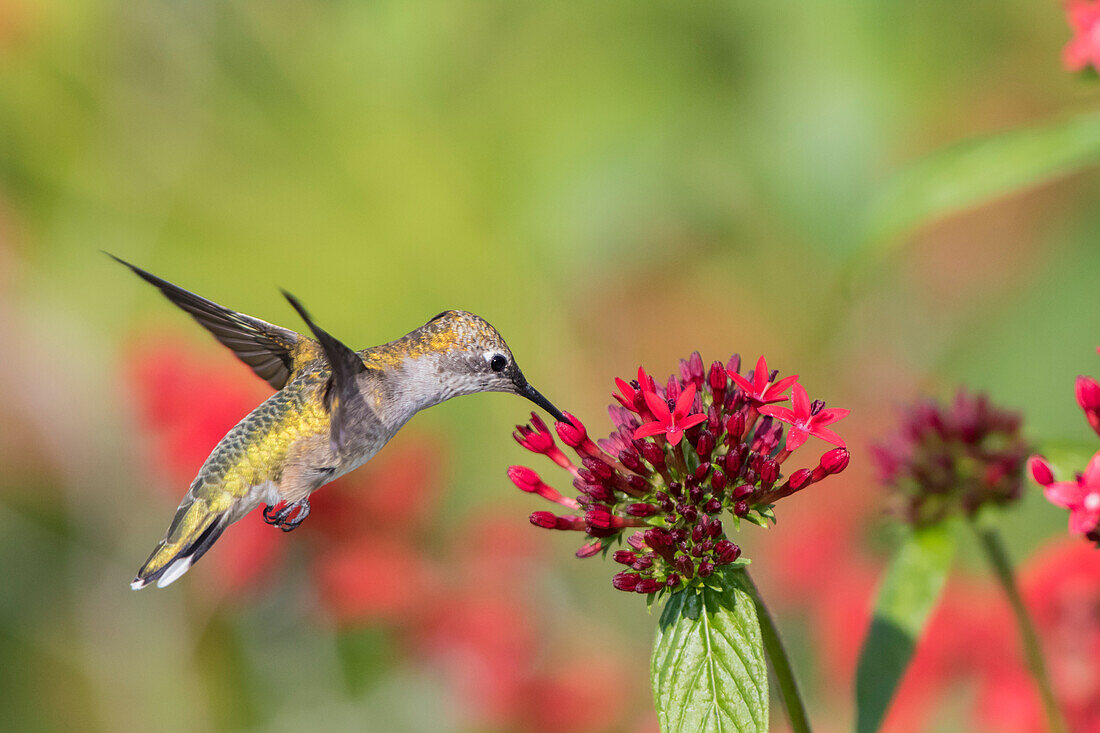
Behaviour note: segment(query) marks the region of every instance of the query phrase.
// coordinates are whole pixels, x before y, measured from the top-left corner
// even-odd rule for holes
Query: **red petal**
[[[833,431],[826,428],[819,427],[815,427],[810,430],[811,434],[840,447],[846,447],[842,438]]]
[[[751,395],[755,394],[755,388],[753,384],[749,382],[746,378],[734,371],[727,370],[727,376],[739,387],[747,394]]]
[[[794,414],[804,417],[808,416],[810,411],[810,404],[806,390],[800,384],[795,383],[792,388],[792,402]]]
[[[794,451],[806,442],[809,433],[797,427],[791,426],[788,432],[786,439],[785,447],[787,451]]]
[[[1094,530],[1100,522],[1100,510],[1088,510],[1080,508],[1075,510],[1071,510],[1069,521],[1069,531],[1076,534],[1085,534]]]
[[[680,428],[673,428],[675,429],[668,430],[666,436],[669,442],[674,445],[678,444],[682,438],[683,432]]]
[[[1084,498],[1088,492],[1087,488],[1079,485],[1075,482],[1056,482],[1049,485],[1044,488],[1044,494],[1048,501],[1064,508],[1072,508],[1080,505]]]
[[[1084,481],[1086,485],[1095,489],[1100,488],[1100,450],[1092,458],[1086,468],[1083,475]]]
[[[633,439],[639,439],[658,434],[665,431],[665,423],[654,421],[645,424],[636,429],[633,435]]]
[[[815,425],[828,425],[840,420],[850,414],[850,410],[842,408],[822,409],[816,416],[811,417],[811,422]]]
[[[762,394],[768,382],[768,378],[769,374],[765,358],[762,354],[759,358],[753,373],[754,393],[758,395]]]
[[[671,415],[666,401],[658,396],[655,392],[647,390],[643,392],[644,398],[652,413],[658,420],[667,422],[671,420]]]
[[[794,423],[796,419],[795,413],[790,409],[786,407],[774,405],[764,405],[758,409],[760,414],[770,416],[787,423]]]
[[[688,416],[678,422],[679,427],[686,430],[698,424],[707,420],[707,416],[703,414],[694,414],[689,416]]]
[[[781,394],[798,381],[798,375],[791,375],[782,379],[768,387],[764,396],[768,402],[786,400],[788,396]]]
[[[681,394],[676,402],[674,414],[681,420],[691,408],[694,400],[696,389],[694,382],[688,384],[688,386]]]

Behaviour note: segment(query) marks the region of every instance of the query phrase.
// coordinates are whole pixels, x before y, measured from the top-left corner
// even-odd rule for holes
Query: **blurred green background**
[[[393,730],[653,730],[647,671],[654,624],[641,599],[611,589],[612,563],[572,558],[576,538],[529,527],[527,513],[545,507],[507,482],[508,464],[540,465],[508,436],[530,405],[500,394],[456,400],[416,417],[403,456],[435,465],[425,518],[401,541],[431,557],[434,587],[461,586],[461,602],[515,588],[508,600],[534,641],[520,650],[500,641],[503,670],[481,678],[480,644],[449,646],[459,632],[406,617],[340,619],[311,580],[310,540],[278,535],[280,562],[247,590],[211,589],[217,549],[171,589],[133,594],[127,583],[165,527],[189,479],[163,469],[164,435],[189,409],[156,411],[158,353],[170,344],[192,389],[178,398],[195,411],[210,409],[206,373],[256,404],[266,387],[153,290],[99,252],[105,249],[225,305],[292,328],[299,324],[277,287],[294,291],[323,326],[355,347],[389,341],[452,306],[480,313],[501,330],[533,384],[601,436],[614,379],[644,366],[661,377],[697,348],[707,362],[738,353],[800,376],[812,395],[853,410],[841,427],[855,458],[848,473],[786,502],[773,530],[746,529],[740,540],[793,648],[820,730],[846,730],[852,718],[849,676],[833,668],[818,593],[795,582],[801,561],[827,568],[829,587],[845,590],[852,557],[810,538],[854,532],[861,564],[877,569],[892,545],[866,449],[917,393],[945,396],[964,383],[1023,413],[1036,440],[1087,443],[1090,434],[1073,400],[1073,376],[1099,372],[1100,175],[1097,82],[1063,72],[1058,55],[1069,34],[1057,3],[1013,1],[753,3],[268,2],[91,2],[0,0],[0,706],[12,730],[166,731]],[[1018,559],[1064,531],[1065,514],[1045,505],[1036,489],[1008,520]],[[962,690],[925,729],[971,730]],[[1037,137],[986,149],[955,144],[1033,129]],[[499,710],[474,693],[522,680]],[[459,566],[476,548],[519,564]]]

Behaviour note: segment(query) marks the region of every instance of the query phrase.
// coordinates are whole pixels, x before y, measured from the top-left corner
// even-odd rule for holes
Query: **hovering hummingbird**
[[[416,412],[456,396],[490,391],[509,392],[528,398],[560,421],[567,418],[526,381],[503,338],[489,323],[472,313],[449,309],[397,340],[356,352],[316,325],[294,296],[282,292],[313,333],[312,338],[226,308],[172,284],[110,254],[184,310],[277,391],[231,429],[211,452],[180,504],[165,535],[130,584],[136,590],[154,582],[161,588],[178,579],[209,549],[227,527],[263,503],[265,521],[286,531],[294,530],[310,513],[309,494],[372,458]]]

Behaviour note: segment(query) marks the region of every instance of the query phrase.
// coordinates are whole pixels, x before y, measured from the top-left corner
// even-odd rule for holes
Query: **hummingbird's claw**
[[[276,508],[280,505],[270,506],[265,506],[263,513],[264,521],[287,532],[295,529],[310,515],[310,505],[307,497],[297,502],[285,505],[280,509]]]

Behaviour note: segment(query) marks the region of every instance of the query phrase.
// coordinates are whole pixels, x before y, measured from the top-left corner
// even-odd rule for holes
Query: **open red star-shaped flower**
[[[633,436],[635,440],[655,435],[663,432],[670,443],[674,445],[679,444],[684,431],[706,420],[708,416],[700,413],[689,415],[696,393],[695,383],[689,383],[677,399],[674,409],[670,410],[668,404],[653,391],[645,390],[644,395],[645,401],[656,420],[642,425],[636,429]]]
[[[844,441],[834,432],[824,427],[841,419],[849,414],[850,410],[839,408],[814,410],[805,390],[800,384],[794,383],[792,391],[792,409],[773,405],[765,405],[759,408],[760,414],[771,416],[789,425],[785,448],[788,452],[799,448],[811,434],[837,446],[845,447]]]
[[[1097,529],[1100,524],[1100,451],[1090,461],[1082,475],[1078,475],[1075,481],[1054,482],[1052,469],[1041,456],[1032,456],[1029,460],[1029,467],[1035,480],[1043,486],[1044,494],[1048,501],[1070,511],[1069,524],[1069,531],[1076,534],[1087,534]]]
[[[643,413],[645,409],[644,393],[655,389],[655,384],[642,367],[639,367],[637,383],[639,386],[635,389],[633,385],[620,378],[616,378],[615,382],[621,394],[614,394],[613,397],[625,408],[636,413]]]
[[[734,370],[727,370],[728,377],[742,389],[746,398],[758,406],[786,400],[789,396],[781,394],[797,381],[799,375],[792,375],[784,378],[773,384],[769,384],[770,373],[764,356],[761,356],[758,361],[754,370],[752,382]]]

